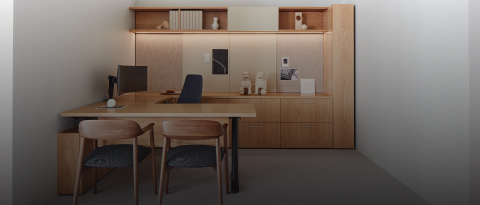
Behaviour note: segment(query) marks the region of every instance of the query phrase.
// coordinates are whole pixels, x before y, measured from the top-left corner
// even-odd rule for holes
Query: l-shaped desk
[[[235,193],[239,192],[238,164],[238,118],[256,117],[255,107],[250,104],[210,104],[206,103],[196,104],[174,104],[162,103],[171,97],[163,95],[142,95],[128,94],[117,98],[116,97],[117,105],[128,105],[122,109],[97,109],[97,107],[105,105],[107,102],[101,102],[61,113],[60,117],[95,117],[106,120],[121,119],[127,119],[135,121],[142,126],[146,125],[150,123],[155,123],[155,133],[161,133],[160,130],[163,121],[179,119],[179,118],[196,119],[204,119],[217,121],[221,123],[229,123],[231,118],[232,153],[231,186],[231,192]],[[99,146],[107,144],[118,143],[116,142],[105,142],[99,142]],[[138,143],[142,144],[141,136]],[[183,144],[181,141],[175,144]],[[159,143],[160,139],[154,142]]]

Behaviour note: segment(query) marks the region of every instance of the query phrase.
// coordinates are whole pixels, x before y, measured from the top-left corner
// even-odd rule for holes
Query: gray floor
[[[370,205],[383,204],[405,204],[412,205],[429,203],[390,175],[356,150],[352,149],[239,149],[240,156],[239,160],[240,192],[235,194],[224,195],[224,205],[269,204],[281,205],[306,204],[366,204]],[[170,178],[170,193],[164,196],[163,205],[203,204],[218,204],[216,173],[210,168],[189,169],[185,168],[176,168],[171,171]],[[113,170],[98,183],[98,193],[94,196],[91,189],[84,194],[79,196],[79,205],[86,204],[92,205],[99,204],[133,204],[133,172],[131,168],[119,168]],[[139,166],[139,204],[157,204],[158,195],[153,195],[153,185],[151,171],[151,163],[144,161]],[[72,204],[73,195],[60,195],[50,204]],[[156,159],[159,167],[161,157],[157,155]],[[161,148],[156,152],[161,154]]]

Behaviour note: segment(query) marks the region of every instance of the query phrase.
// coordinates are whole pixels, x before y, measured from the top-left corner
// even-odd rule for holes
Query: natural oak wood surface
[[[213,11],[224,11],[226,12],[228,8],[226,7],[129,7],[129,9],[135,11],[139,12],[152,11],[162,11],[179,10],[177,9],[184,10],[194,10]]]
[[[325,98],[329,99],[333,98],[333,96],[322,93],[314,93],[316,94],[310,93],[268,93],[265,95],[242,95],[237,92],[233,93],[202,93],[202,99],[273,99],[304,98]],[[177,98],[180,96],[178,95],[161,95],[163,96],[173,98]]]
[[[228,27],[228,15],[226,11],[203,11],[203,19],[202,24],[203,22],[202,29],[204,29],[214,31],[211,26],[213,23],[213,17],[217,17],[218,19],[217,23],[219,24],[219,29],[227,31]]]
[[[281,122],[333,122],[333,104],[331,99],[281,99]]]
[[[202,98],[201,101],[201,103],[229,103],[229,99],[224,98],[220,99],[216,99]]]
[[[334,144],[335,148],[354,148],[354,89],[355,91],[354,82],[354,5],[348,4],[332,4],[333,12],[333,37],[333,96],[335,96],[334,101],[334,128],[335,140]]]
[[[280,148],[280,123],[245,123],[241,122],[243,123],[239,123],[239,148]]]
[[[135,15],[135,29],[156,29],[157,27],[158,26],[162,24],[164,20],[169,21],[169,13],[170,12],[167,11],[163,12],[136,12]]]
[[[279,7],[279,11],[282,12],[320,12],[325,11],[329,8],[327,7]]]
[[[280,99],[229,99],[229,103],[236,104],[250,104],[254,106],[255,108],[257,117],[253,118],[244,118],[239,120],[239,122],[280,122]]]
[[[333,148],[333,123],[281,123],[281,147],[284,148]]]
[[[324,29],[323,22],[323,12],[313,12],[307,11],[309,12],[302,12],[302,24],[306,24],[308,26],[307,30],[322,30]],[[279,30],[295,30],[295,12],[301,12],[299,11],[280,11],[279,14]]]
[[[169,30],[147,29],[129,29],[130,32],[140,34],[180,34],[186,33],[193,34],[197,33],[202,34],[202,33],[223,34],[280,34],[290,33],[295,34],[321,34],[327,31],[323,30],[289,30],[290,29],[275,31],[229,31],[226,29],[220,28],[217,30],[213,30],[209,27],[207,25],[206,29],[204,26],[203,30]]]

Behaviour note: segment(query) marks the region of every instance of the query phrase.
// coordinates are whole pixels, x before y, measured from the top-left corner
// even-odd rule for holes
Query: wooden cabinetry
[[[332,99],[282,99],[281,104],[281,122],[333,122],[333,103]]]
[[[78,160],[80,151],[80,136],[78,132],[78,128],[73,128],[57,134],[57,194],[73,194],[75,186],[76,172],[78,164]],[[82,194],[89,188],[93,186],[94,168],[82,173],[80,184],[79,193]],[[85,146],[84,157],[91,153],[94,149],[93,139],[86,139]],[[98,168],[97,179],[99,180],[111,170],[111,168]]]
[[[253,98],[251,99],[231,99],[227,102],[232,103],[249,104],[253,104],[255,108],[257,117],[253,118],[248,118],[240,119],[239,122],[280,122],[280,99],[265,99]]]
[[[281,123],[281,148],[333,148],[333,123]]]
[[[247,122],[243,123],[239,123],[239,148],[278,148],[281,146],[280,129],[280,123],[262,123]]]

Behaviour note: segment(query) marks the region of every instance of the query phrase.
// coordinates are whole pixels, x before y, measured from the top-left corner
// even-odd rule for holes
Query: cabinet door
[[[201,103],[228,103],[228,99],[218,99],[206,98],[202,98],[201,101]]]
[[[239,148],[280,148],[280,123],[239,123]]]
[[[333,122],[333,99],[281,99],[281,122]]]
[[[257,117],[253,118],[242,118],[238,121],[243,122],[280,122],[280,99],[231,99],[230,98],[229,103],[252,104],[254,105]]]
[[[281,148],[333,148],[333,123],[281,123]]]

